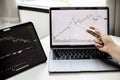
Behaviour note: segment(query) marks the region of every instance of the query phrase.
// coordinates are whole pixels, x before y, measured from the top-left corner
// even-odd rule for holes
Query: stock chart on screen
[[[93,41],[94,37],[87,33],[86,30],[78,26],[79,25],[83,25],[88,27],[92,26],[97,28],[105,32],[106,34],[107,32],[107,18],[108,20],[107,14],[107,10],[53,10],[52,13],[52,44],[55,45],[82,45],[93,44]]]

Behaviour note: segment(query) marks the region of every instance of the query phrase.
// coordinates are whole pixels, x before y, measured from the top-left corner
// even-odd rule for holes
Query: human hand
[[[95,27],[90,27],[90,29],[94,30],[95,34],[99,35],[100,36],[96,36],[93,34],[91,34],[93,33],[89,30],[86,31],[97,38],[95,40],[94,38],[95,45],[98,49],[109,54],[111,53],[113,48],[117,46],[116,45],[110,37],[110,36],[104,33],[98,29],[94,28]]]

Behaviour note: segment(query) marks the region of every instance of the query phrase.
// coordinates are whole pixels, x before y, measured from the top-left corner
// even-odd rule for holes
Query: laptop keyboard
[[[81,59],[110,59],[111,57],[107,54],[96,49],[54,49],[53,52],[54,52],[53,59],[56,60],[68,60]]]

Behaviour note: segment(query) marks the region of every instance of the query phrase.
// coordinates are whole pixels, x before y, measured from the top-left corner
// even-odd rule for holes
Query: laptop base
[[[52,54],[54,53],[50,53],[51,55],[50,54],[49,68],[49,72],[87,72],[91,71],[89,72],[93,71],[91,72],[96,71],[119,71],[120,70],[120,66],[117,64],[119,63],[117,63],[112,59],[86,59],[72,60],[52,60]]]

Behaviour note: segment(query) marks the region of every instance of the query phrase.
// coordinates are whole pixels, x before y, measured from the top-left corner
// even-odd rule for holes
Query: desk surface
[[[19,74],[12,77],[6,80],[120,80],[120,72],[91,72],[83,73],[85,72],[79,73],[49,73],[48,70],[49,52],[50,51],[49,42],[49,37],[47,37],[42,40],[41,41],[42,44],[45,52],[48,59],[47,62],[32,68]],[[120,45],[120,38],[112,36],[111,36],[114,41]]]

